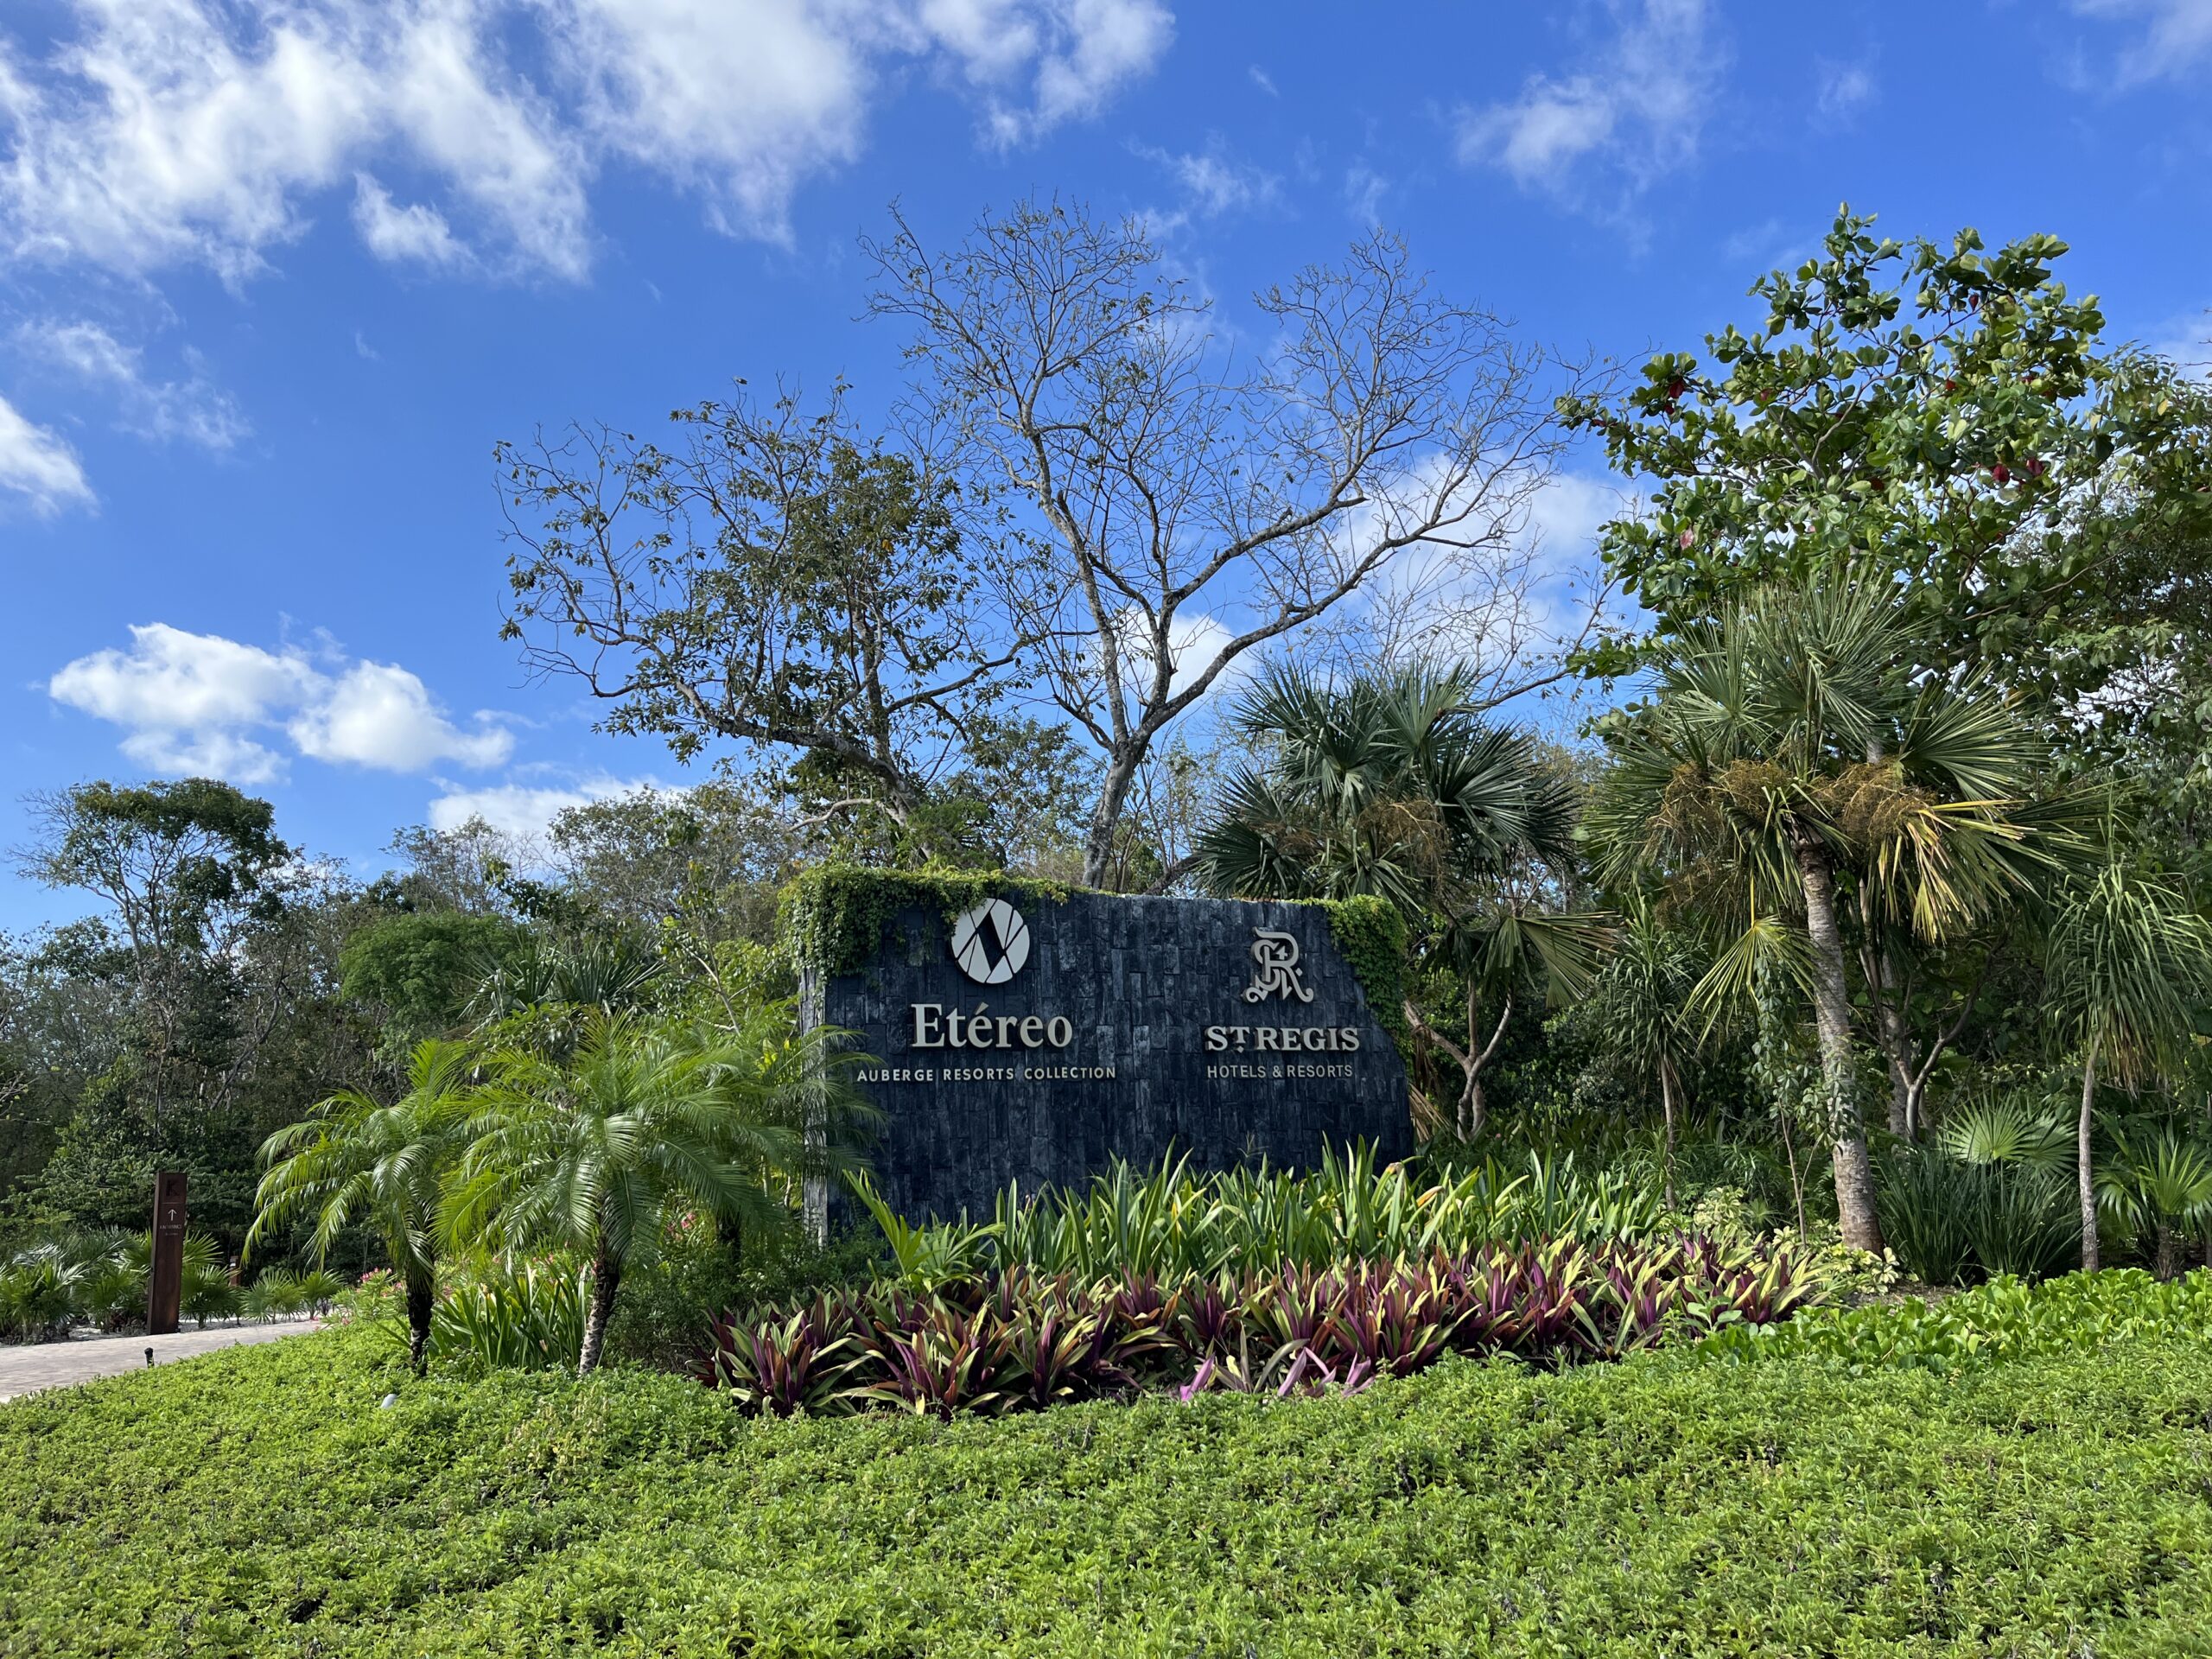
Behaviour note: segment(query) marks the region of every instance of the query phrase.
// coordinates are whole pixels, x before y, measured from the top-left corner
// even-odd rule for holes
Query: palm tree
[[[311,1243],[319,1266],[342,1230],[358,1222],[376,1230],[404,1283],[410,1329],[410,1360],[418,1373],[425,1364],[435,1294],[441,1184],[460,1147],[459,1129],[469,1102],[472,1052],[464,1044],[431,1039],[419,1044],[410,1056],[405,1093],[388,1105],[359,1090],[343,1090],[317,1103],[310,1118],[280,1129],[264,1142],[260,1155],[269,1166],[257,1191],[257,1216],[245,1243],[248,1254],[264,1234],[311,1211],[315,1218]]]
[[[1456,1060],[1464,1079],[1455,1118],[1463,1139],[1478,1135],[1484,1120],[1483,1070],[1502,1042],[1520,988],[1535,977],[1554,993],[1586,985],[1603,934],[1602,918],[1560,914],[1548,871],[1564,863],[1571,845],[1574,800],[1564,778],[1522,733],[1486,721],[1474,702],[1471,672],[1417,664],[1359,676],[1339,686],[1292,665],[1274,668],[1243,701],[1234,716],[1238,733],[1265,759],[1230,780],[1221,817],[1198,839],[1199,866],[1210,886],[1227,896],[1285,899],[1384,898],[1408,918],[1419,957],[1445,969],[1465,992],[1466,1046],[1433,1026],[1409,999],[1404,1013],[1418,1035]],[[1491,1007],[1498,1012],[1486,1043],[1482,1034]]]
[[[2076,1133],[2076,1166],[2082,1225],[2082,1269],[2094,1272],[2100,1264],[2092,1146],[2094,1099],[2101,1069],[2132,1091],[2150,1076],[2177,1061],[2187,1046],[2195,1013],[2212,993],[2212,930],[2177,886],[2115,861],[2074,890],[2062,906],[2050,933],[2046,957],[2047,1003],[2062,1042],[2081,1056],[2082,1085]]]
[[[1674,1161],[1676,1132],[1676,1101],[1681,1093],[1682,1065],[1698,1049],[1700,1034],[1692,1001],[1704,969],[1690,939],[1680,931],[1665,926],[1648,900],[1633,902],[1616,947],[1599,976],[1595,994],[1600,1041],[1658,1084],[1662,1109],[1665,1198],[1669,1209],[1675,1208]]]
[[[1654,696],[1618,717],[1607,739],[1613,763],[1599,785],[1586,823],[1605,872],[1618,886],[1657,877],[1672,904],[1701,914],[1735,938],[1707,976],[1707,995],[1750,983],[1749,957],[1759,951],[1793,966],[1813,1004],[1843,1236],[1856,1248],[1879,1249],[1871,1167],[1854,1081],[1853,1004],[1843,932],[1847,894],[1875,925],[1903,925],[1924,942],[1942,943],[2018,892],[2050,858],[2044,836],[2020,806],[2034,776],[2034,750],[2024,728],[1974,683],[1912,676],[1913,639],[1887,587],[1841,575],[1801,588],[1767,590],[1662,645]],[[1786,918],[1789,950],[1770,951]]]
[[[468,1004],[479,1036],[509,1047],[524,1041],[554,1057],[569,1053],[591,1014],[643,1014],[668,983],[664,959],[632,933],[588,934],[576,941],[556,944],[532,934],[518,952],[480,959],[481,979]]]
[[[2130,1231],[2151,1230],[2155,1239],[2154,1270],[2160,1280],[2172,1280],[2179,1270],[2178,1243],[2184,1236],[2212,1234],[2212,1157],[2168,1128],[2156,1135],[2118,1136],[2114,1157],[2096,1178],[2099,1206]]]
[[[772,1009],[733,1034],[593,1010],[584,1016],[572,1054],[558,1062],[529,1048],[499,1052],[488,1060],[491,1073],[449,1199],[447,1221],[454,1238],[575,1249],[588,1260],[594,1281],[578,1357],[579,1376],[597,1370],[624,1272],[636,1255],[689,1212],[764,1230],[790,1225],[791,1206],[772,1190],[778,1176],[794,1182],[808,1160],[803,1115],[810,1082],[843,1090],[823,1031],[788,1039]]]

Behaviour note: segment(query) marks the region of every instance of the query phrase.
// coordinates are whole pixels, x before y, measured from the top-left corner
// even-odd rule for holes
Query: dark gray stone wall
[[[1077,894],[1064,902],[1018,905],[1030,938],[1027,962],[1003,984],[976,983],[956,964],[942,914],[910,909],[890,928],[877,959],[864,972],[830,978],[810,1000],[809,1016],[851,1031],[871,1059],[862,1086],[884,1118],[872,1158],[881,1192],[903,1214],[988,1216],[995,1195],[1013,1179],[1025,1189],[1083,1182],[1117,1155],[1142,1165],[1175,1149],[1205,1169],[1266,1159],[1278,1166],[1310,1166],[1325,1148],[1364,1138],[1394,1158],[1410,1149],[1406,1081],[1401,1059],[1352,971],[1334,949],[1325,912],[1307,906]],[[948,1014],[990,1019],[989,1048],[917,1046],[916,1005],[933,1005]],[[1297,944],[1296,980],[1311,1001],[1287,990],[1282,975],[1258,1001],[1246,994],[1269,976],[1254,957],[1256,928],[1288,935]],[[1066,1046],[1003,1025],[1000,1019],[1068,1021]],[[925,1014],[920,1035],[948,1037],[946,1023]],[[1247,1033],[1221,1038],[1209,1049],[1208,1027]]]

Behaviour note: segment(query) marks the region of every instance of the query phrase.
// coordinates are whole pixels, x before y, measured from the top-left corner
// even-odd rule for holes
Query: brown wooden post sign
[[[153,1246],[148,1317],[149,1334],[173,1333],[179,1329],[183,1244],[187,1228],[187,1174],[182,1171],[157,1173],[153,1229]]]

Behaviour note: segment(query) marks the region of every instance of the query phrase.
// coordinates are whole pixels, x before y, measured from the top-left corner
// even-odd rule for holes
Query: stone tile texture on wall
[[[1026,902],[961,929],[935,912],[912,907],[896,917],[874,961],[861,972],[831,977],[812,997],[807,1018],[849,1029],[870,1058],[861,1086],[884,1116],[872,1157],[881,1192],[904,1215],[988,1215],[994,1195],[1014,1179],[1025,1190],[1084,1181],[1116,1156],[1147,1163],[1173,1149],[1205,1169],[1266,1159],[1274,1166],[1310,1166],[1325,1147],[1363,1139],[1392,1158],[1410,1150],[1406,1079],[1401,1058],[1353,972],[1335,949],[1324,911],[1297,904],[1127,897],[1077,892],[1059,903]],[[957,943],[969,968],[1000,981],[981,983],[954,958]]]

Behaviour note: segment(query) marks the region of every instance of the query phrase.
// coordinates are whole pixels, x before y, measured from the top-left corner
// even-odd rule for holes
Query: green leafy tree
[[[1023,641],[989,622],[984,574],[998,567],[995,550],[961,533],[952,487],[909,459],[862,440],[844,419],[842,390],[817,416],[785,397],[765,406],[745,396],[673,412],[674,439],[665,447],[613,430],[575,429],[558,440],[500,444],[497,458],[513,536],[506,636],[521,643],[531,671],[575,679],[607,706],[606,729],[658,735],[686,760],[721,740],[812,767],[822,792],[842,808],[906,823],[930,802],[934,778],[958,760],[965,723],[986,708]]]
[[[552,858],[569,889],[606,931],[653,931],[678,927],[692,949],[703,952],[733,939],[766,944],[774,938],[777,894],[805,861],[825,855],[829,844],[820,827],[804,824],[794,805],[762,781],[716,779],[683,790],[639,790],[563,810],[554,818],[548,835]]]
[[[143,1075],[153,1141],[161,1143],[164,1115],[182,1102],[212,1104],[236,1081],[230,1008],[239,958],[250,930],[282,914],[293,849],[275,836],[271,805],[218,780],[192,779],[127,787],[96,781],[32,800],[37,837],[18,860],[23,873],[48,887],[88,892],[106,907],[83,938],[132,988],[134,1010],[144,1030]]]
[[[451,1035],[468,1023],[470,1001],[488,973],[527,950],[524,930],[503,918],[449,910],[389,915],[366,924],[347,938],[340,953],[340,988],[345,997],[372,1008],[385,1024],[389,1039],[407,1049],[425,1038]]]
[[[460,1132],[470,1098],[472,1054],[466,1045],[432,1039],[418,1044],[410,1059],[404,1093],[387,1104],[360,1090],[342,1090],[318,1103],[310,1117],[278,1131],[262,1147],[268,1170],[257,1193],[258,1212],[247,1238],[247,1249],[312,1216],[310,1247],[319,1264],[344,1229],[360,1224],[375,1231],[404,1286],[411,1363],[419,1372],[427,1353],[435,1293],[442,1185],[462,1146]]]
[[[1637,386],[1619,399],[1568,397],[1560,406],[1568,423],[1599,432],[1619,471],[1657,481],[1647,511],[1607,526],[1601,543],[1608,567],[1669,634],[1774,580],[1805,580],[1850,561],[1899,582],[1921,662],[2035,674],[2088,614],[2104,613],[2114,569],[2160,530],[2203,524],[2212,508],[2204,489],[2212,449],[2202,400],[2180,394],[2170,366],[2102,343],[2104,320],[2094,296],[2073,296],[2053,272],[2067,245],[2053,235],[2030,235],[1991,252],[1971,229],[1948,245],[1876,238],[1871,219],[1842,209],[1815,258],[1752,285],[1768,311],[1760,327],[1707,335],[1704,356],[1668,352],[1649,359]],[[1617,641],[1594,664],[1616,672],[1635,660]]]
[[[2075,1149],[2085,1272],[2101,1265],[2093,1142],[2094,1095],[2101,1074],[2132,1090],[2177,1065],[2190,1044],[2192,1027],[2212,993],[2212,930],[2179,887],[2166,879],[2115,861],[2068,893],[2049,931],[2046,1005],[2060,1042],[2078,1058],[2082,1079]]]
[[[1605,932],[1601,918],[1565,912],[1549,869],[1568,857],[1574,804],[1566,779],[1522,733],[1489,723],[1471,702],[1471,678],[1464,671],[1414,666],[1333,684],[1293,666],[1273,669],[1242,702],[1235,717],[1239,734],[1267,759],[1228,780],[1220,817],[1199,839],[1198,852],[1208,885],[1230,896],[1310,899],[1370,894],[1389,901],[1408,918],[1421,963],[1447,976],[1465,1001],[1464,1044],[1408,1001],[1405,1015],[1422,1040],[1451,1056],[1462,1074],[1453,1125],[1465,1140],[1479,1135],[1484,1120],[1484,1071],[1497,1052],[1522,988],[1535,982],[1554,991],[1586,986]]]
[[[1845,931],[1853,889],[1865,889],[1864,913],[1937,943],[2020,893],[2050,861],[2052,837],[2023,806],[2033,779],[2034,745],[2000,704],[1973,684],[1912,677],[1910,623],[1885,585],[1840,575],[1732,602],[1716,623],[1686,625],[1658,648],[1653,695],[1605,729],[1611,762],[1595,791],[1586,823],[1606,874],[1619,885],[1657,878],[1675,902],[1732,938],[1700,987],[1714,1001],[1750,998],[1761,959],[1789,964],[1809,994],[1818,1037],[1841,1226],[1847,1242],[1864,1249],[1880,1248],[1862,1113],[1854,1083],[1854,1016]]]
[[[772,1231],[791,1226],[790,1192],[809,1165],[804,1111],[817,1077],[834,1092],[841,1088],[822,1033],[786,1038],[777,1011],[764,1012],[735,1034],[651,1023],[594,1010],[572,1054],[557,1061],[531,1049],[505,1049],[489,1057],[490,1086],[478,1106],[447,1215],[454,1236],[512,1246],[550,1245],[582,1253],[593,1278],[577,1365],[581,1375],[597,1369],[622,1280],[630,1265],[682,1217],[698,1213],[746,1229]]]

